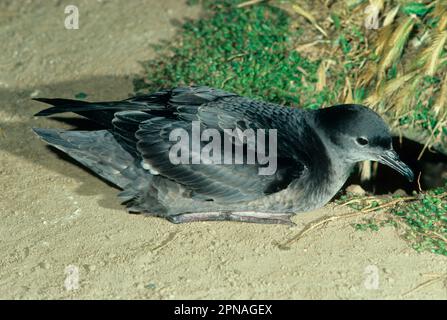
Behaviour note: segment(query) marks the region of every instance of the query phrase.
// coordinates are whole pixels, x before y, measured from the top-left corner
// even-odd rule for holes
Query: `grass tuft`
[[[447,187],[439,188],[430,191],[403,198],[397,196],[389,198],[383,198],[368,197],[370,198],[344,196],[338,202],[342,205],[348,205],[353,209],[365,213],[375,213],[374,217],[364,218],[362,222],[351,225],[357,230],[366,231],[366,230],[377,231],[382,227],[387,226],[391,226],[395,227],[403,238],[409,242],[412,247],[419,252],[426,251],[447,256]],[[378,211],[385,208],[389,209],[386,211]]]
[[[228,1],[210,2],[206,1],[205,6],[206,10],[211,13],[209,17],[196,21],[189,22],[184,26],[182,34],[177,43],[164,48],[159,57],[144,64],[147,76],[143,79],[139,79],[135,82],[137,91],[149,91],[163,87],[198,84],[221,88],[254,98],[259,98],[284,104],[289,104],[312,108],[316,108],[327,102],[327,96],[332,94],[326,90],[315,92],[317,80],[316,72],[319,66],[319,61],[312,62],[304,58],[294,49],[296,40],[301,32],[289,30],[290,18],[286,13],[278,8],[263,3],[245,8],[235,8],[239,1]]]

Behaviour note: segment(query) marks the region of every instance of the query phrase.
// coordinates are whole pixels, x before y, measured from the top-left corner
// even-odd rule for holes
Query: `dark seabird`
[[[412,180],[414,172],[400,160],[392,145],[392,139],[389,128],[378,114],[364,106],[352,104],[341,105],[315,110],[304,110],[251,99],[210,87],[182,87],[114,102],[88,102],[64,99],[35,99],[54,106],[39,112],[35,116],[46,116],[66,112],[74,112],[100,125],[102,129],[95,131],[73,131],[34,128],[34,130],[44,141],[66,153],[98,175],[121,189],[119,197],[131,212],[163,217],[174,223],[196,221],[225,220],[264,223],[290,223],[290,217],[296,213],[308,211],[324,206],[342,187],[357,162],[366,160],[379,161]],[[178,149],[176,155],[185,152],[184,162],[172,161],[172,148],[179,142],[169,136],[178,128],[184,133],[194,135],[193,122],[202,130],[209,129],[220,134],[223,141],[230,141],[230,147],[227,151],[213,150],[209,155],[222,159],[229,150],[233,161],[237,155],[236,144],[243,147],[242,163],[194,162],[198,151]],[[267,165],[259,159],[274,151],[275,171],[268,174],[259,174]],[[237,136],[249,129],[266,134],[264,142]],[[247,150],[256,151],[256,162],[248,162]],[[199,148],[205,147],[208,142],[200,140]],[[266,142],[272,137],[276,138],[272,146]],[[193,149],[194,140],[185,149]],[[209,143],[221,138],[213,136]],[[249,142],[261,142],[255,146]]]

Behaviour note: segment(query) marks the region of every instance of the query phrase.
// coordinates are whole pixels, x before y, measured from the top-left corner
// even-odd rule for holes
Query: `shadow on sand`
[[[99,100],[121,100],[129,97],[133,91],[132,80],[129,76],[120,78],[108,76],[58,83],[21,90],[10,90],[0,89],[0,99],[1,103],[0,112],[0,151],[20,157],[31,163],[45,168],[76,180],[82,184],[76,189],[77,194],[91,196],[101,194],[99,205],[106,208],[123,208],[116,197],[118,189],[93,173],[65,154],[54,148],[48,146],[35,135],[32,130],[33,127],[48,128],[59,128],[81,130],[89,130],[101,128],[87,120],[72,114],[66,114],[49,118],[34,117],[33,114],[48,106],[37,101],[33,101],[31,97],[58,97],[74,99],[76,94],[83,92],[88,95],[86,99],[90,101]]]

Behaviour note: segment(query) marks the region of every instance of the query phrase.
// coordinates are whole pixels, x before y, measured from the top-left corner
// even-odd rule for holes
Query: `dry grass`
[[[296,28],[301,28],[307,23],[313,28],[305,29],[306,44],[297,45],[297,50],[308,58],[321,61],[317,74],[318,81],[316,87],[317,93],[325,89],[339,92],[337,102],[356,102],[368,105],[386,117],[392,126],[401,132],[405,137],[412,138],[423,144],[429,143],[424,149],[434,147],[447,154],[446,140],[443,131],[447,109],[447,0],[424,1],[420,0],[349,0],[315,1],[312,5],[303,0],[277,1],[269,2],[281,7],[297,20]],[[368,29],[364,26],[374,26],[374,13],[378,19],[378,29]],[[423,135],[414,132],[425,131]]]

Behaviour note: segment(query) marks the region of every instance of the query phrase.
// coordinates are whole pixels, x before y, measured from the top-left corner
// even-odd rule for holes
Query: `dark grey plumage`
[[[365,107],[354,105],[347,105],[312,111],[283,107],[270,103],[250,99],[209,87],[187,87],[161,91],[154,94],[135,97],[123,101],[95,103],[61,99],[35,99],[55,106],[37,113],[38,117],[64,112],[75,112],[107,128],[96,131],[70,131],[43,129],[33,129],[43,140],[66,153],[102,177],[124,190],[118,195],[132,212],[141,212],[167,218],[173,222],[181,222],[203,220],[230,220],[271,223],[290,223],[289,216],[295,213],[315,209],[327,203],[343,185],[356,162],[364,160],[375,160],[384,162],[411,178],[411,170],[399,161],[392,148],[389,129],[378,115]],[[191,134],[191,121],[199,121],[201,129],[214,128],[224,135],[225,129],[277,129],[277,169],[274,175],[258,175],[259,164],[173,164],[167,155],[174,142],[169,140],[169,133],[179,127]]]

